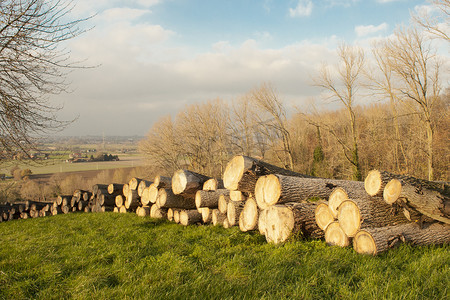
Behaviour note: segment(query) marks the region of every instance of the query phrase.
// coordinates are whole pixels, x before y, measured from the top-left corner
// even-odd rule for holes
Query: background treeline
[[[187,168],[207,175],[221,177],[226,164],[235,153],[261,158],[267,161],[299,172],[321,177],[345,179],[353,179],[353,166],[346,157],[345,146],[350,140],[347,109],[342,109],[309,113],[296,113],[288,118],[284,107],[272,86],[265,84],[230,103],[217,99],[200,104],[191,104],[173,118],[167,116],[156,122],[140,145],[140,149],[147,159],[149,164],[163,172],[173,173],[177,168]],[[427,178],[426,133],[420,123],[420,116],[410,112],[407,106],[397,105],[395,119],[389,103],[376,103],[355,107],[359,159],[363,176],[372,169],[388,170],[400,174],[408,174],[421,178]],[[448,89],[436,102],[433,118],[435,137],[433,141],[434,154],[433,163],[435,179],[448,181],[450,127],[449,106],[450,95]],[[395,126],[398,126],[399,136],[395,134]],[[262,101],[264,95],[266,102]]]

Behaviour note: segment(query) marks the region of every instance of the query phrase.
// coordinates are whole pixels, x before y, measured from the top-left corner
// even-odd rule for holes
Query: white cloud
[[[385,31],[388,29],[388,25],[387,23],[383,23],[377,26],[371,25],[364,26],[366,25],[360,25],[355,27],[355,31],[358,37],[362,37],[376,33],[380,32]]]
[[[289,11],[289,15],[292,17],[300,17],[307,16],[311,15],[313,7],[313,5],[312,1],[308,0],[299,0],[296,7],[294,8],[290,8]]]
[[[394,2],[405,1],[403,0],[377,0],[378,3],[387,3]]]
[[[348,7],[359,1],[360,0],[326,0],[327,6],[327,7],[331,7],[340,6]]]

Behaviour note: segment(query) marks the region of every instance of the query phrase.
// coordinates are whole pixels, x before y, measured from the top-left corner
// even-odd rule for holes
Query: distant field
[[[61,161],[62,160],[49,161],[42,165],[30,165],[23,163],[17,165],[22,169],[30,168],[33,174],[46,174],[55,173],[74,172],[81,171],[100,170],[122,168],[131,167],[135,167],[143,165],[143,159],[141,156],[133,155],[119,155],[120,161],[100,162],[90,162],[68,163]],[[7,167],[1,168],[0,172],[8,175],[10,174],[11,164]]]

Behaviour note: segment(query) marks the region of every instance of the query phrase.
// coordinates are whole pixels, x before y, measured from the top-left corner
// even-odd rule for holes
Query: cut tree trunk
[[[200,213],[195,209],[191,210],[181,210],[179,214],[179,223],[185,226],[191,225],[193,224],[200,223],[202,220],[202,214]]]
[[[142,217],[149,216],[150,214],[150,207],[148,206],[141,206],[136,209],[136,213],[137,215]]]
[[[312,177],[298,173],[272,165],[257,159],[245,156],[239,155],[232,158],[228,163],[223,174],[224,187],[231,190],[238,190],[247,193],[253,194],[255,190],[255,186],[257,181],[260,176],[271,174],[278,174],[301,177]]]
[[[179,222],[180,224],[180,210],[176,209],[174,209],[173,212],[173,221],[178,224]]]
[[[110,194],[102,194],[98,197],[98,201],[100,205],[105,206],[114,206],[115,204],[115,196]]]
[[[116,183],[111,183],[110,185],[109,183],[107,190],[109,194],[118,195],[123,193],[123,186],[125,185]]]
[[[220,195],[219,197],[218,204],[218,208],[220,212],[220,213],[225,214],[227,213],[227,209],[228,203],[229,202],[231,201],[230,197],[225,195]]]
[[[205,183],[203,185],[203,190],[213,191],[216,190],[220,189],[224,189],[224,187],[223,180],[221,179],[212,178],[205,181]]]
[[[136,192],[139,184],[143,179],[138,178],[134,177],[132,178],[131,178],[128,184],[130,189],[132,190],[136,190]]]
[[[328,245],[332,245],[342,247],[346,247],[350,245],[350,239],[345,233],[340,226],[338,222],[331,222],[327,227],[325,231],[325,240]]]
[[[141,193],[141,201],[142,205],[147,206],[151,203],[149,197],[149,187],[145,187]]]
[[[156,176],[155,176],[153,184],[155,185],[157,189],[162,188],[168,189],[171,188],[172,183],[172,179],[173,178],[164,176],[158,175]]]
[[[127,209],[124,204],[123,206],[119,207],[119,213],[127,213]]]
[[[151,183],[152,185],[152,182],[147,180],[141,180],[139,183],[138,187],[137,188],[138,194],[141,198],[142,196],[142,194],[145,188],[146,189]]]
[[[115,198],[115,203],[116,207],[120,208],[121,207],[124,205],[124,199],[122,195],[117,195]]]
[[[390,226],[379,228],[367,228],[358,232],[355,236],[353,242],[353,246],[356,252],[364,254],[376,255],[384,252],[405,242],[414,245],[431,245],[446,244],[450,243],[450,225],[436,222],[426,224],[410,223],[394,226]]]
[[[218,208],[218,205],[219,199],[221,195],[225,195],[226,196],[230,194],[230,191],[226,189],[221,189],[217,190],[198,190],[195,196],[195,204],[197,208],[203,207],[214,208]]]
[[[197,209],[201,214],[202,216],[202,222],[205,224],[211,223],[212,219],[211,209],[207,207],[202,207]]]
[[[245,201],[238,202],[232,201],[231,200],[228,204],[227,209],[227,216],[228,222],[230,226],[238,226],[239,222],[239,218],[245,204]]]
[[[222,225],[224,220],[227,218],[227,215],[222,213],[217,209],[213,209],[211,213],[211,219],[212,223],[214,226],[218,225]]]
[[[359,186],[363,187],[363,183],[359,182],[342,180],[337,180],[318,178],[308,178],[287,176],[276,174],[271,174],[264,177],[260,177],[256,183],[255,192],[255,197],[259,207],[263,209],[275,204],[280,204],[290,202],[304,202],[311,198],[317,198],[328,199],[333,189],[339,186],[344,186],[348,187]]]
[[[324,235],[323,231],[317,225],[315,221],[315,209],[318,204],[309,202],[307,203],[288,203],[284,205],[274,205],[261,212],[265,212],[265,216],[263,218],[265,224],[263,225],[265,237],[268,242],[277,244],[285,241],[294,234],[300,234],[305,238],[322,238]]]
[[[396,179],[392,179],[385,187],[383,195],[384,200],[389,204],[396,204],[408,209],[412,209],[428,217],[442,222],[450,225],[450,196],[444,192],[442,188],[440,193],[438,189],[429,189],[424,185],[414,184]]]
[[[249,197],[246,201],[243,209],[240,215],[239,222],[239,224],[240,230],[244,232],[258,229],[258,222],[259,210],[256,201],[253,197]]]
[[[171,208],[169,208],[167,212],[167,218],[169,221],[173,221],[174,210]]]
[[[96,195],[100,192],[99,191],[104,193],[108,193],[108,185],[104,184],[96,184],[92,186],[92,191],[94,195]]]
[[[328,225],[335,221],[336,220],[334,216],[332,214],[329,208],[327,203],[323,202],[319,202],[315,210],[315,220],[317,225],[321,230],[325,231]]]
[[[210,177],[187,170],[181,169],[175,172],[172,178],[172,190],[175,195],[181,194],[194,195],[197,190],[201,190],[204,182],[211,178]]]
[[[150,209],[150,214],[149,214],[151,218],[161,219],[163,218],[167,218],[167,213],[168,209],[166,208],[159,208],[157,204],[153,204]]]
[[[136,190],[129,189],[126,197],[125,206],[127,210],[133,210],[137,208],[140,204],[139,198]]]
[[[229,192],[230,200],[233,201],[238,202],[245,201],[247,197],[245,196],[243,192],[235,190],[236,191],[231,191]]]
[[[175,195],[171,189],[166,189],[162,188],[160,189],[159,189],[156,203],[159,207],[164,208],[168,208],[191,209],[195,209],[196,207],[194,198],[185,197],[181,195]]]

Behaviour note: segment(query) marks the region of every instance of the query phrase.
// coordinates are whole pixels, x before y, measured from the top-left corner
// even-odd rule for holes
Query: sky
[[[77,119],[59,134],[74,136],[96,135],[117,136],[145,135],[159,118],[169,115],[174,116],[189,104],[200,103],[219,98],[228,103],[264,83],[271,83],[287,106],[305,110],[313,98],[319,98],[322,91],[311,84],[320,65],[336,63],[336,46],[342,42],[368,47],[373,39],[389,36],[397,25],[410,23],[410,13],[425,8],[428,2],[411,0],[158,0],[74,0],[75,6],[71,12],[73,18],[93,17],[82,25],[89,31],[69,42],[66,46],[71,52],[71,59],[93,68],[73,70],[67,77],[72,92],[52,97],[52,101],[64,107],[57,116],[64,120]]]

